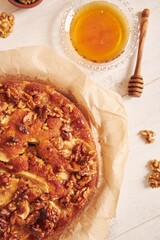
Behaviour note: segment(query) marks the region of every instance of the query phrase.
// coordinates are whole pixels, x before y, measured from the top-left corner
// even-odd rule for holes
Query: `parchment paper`
[[[56,54],[51,49],[44,47],[37,47],[26,47],[0,52],[0,75],[24,75],[38,78],[47,81],[53,82],[58,89],[74,96],[80,106],[84,107],[87,111],[88,116],[96,143],[99,157],[99,176],[97,190],[92,201],[81,216],[74,222],[74,226],[69,227],[61,239],[72,240],[102,240],[106,239],[109,228],[110,219],[114,218],[116,215],[116,209],[124,171],[125,164],[128,154],[127,131],[127,122],[126,113],[120,96],[116,93],[109,90],[105,90],[91,80],[74,65]]]

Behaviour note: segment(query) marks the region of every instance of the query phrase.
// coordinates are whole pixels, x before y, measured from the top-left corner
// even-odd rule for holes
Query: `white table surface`
[[[127,96],[127,89],[128,81],[133,72],[135,64],[135,53],[130,60],[118,69],[106,72],[98,72],[82,69],[88,76],[105,88],[110,88],[122,95],[128,116],[129,132],[129,146],[130,150],[123,181],[118,204],[116,222],[111,233],[110,240],[160,240],[160,189],[152,189],[147,186],[147,177],[149,173],[147,165],[150,160],[156,159],[160,159],[160,0],[128,0],[131,5],[135,9],[135,13],[138,14],[145,8],[150,8],[150,13],[149,24],[143,57],[142,73],[145,83],[144,91],[141,98],[133,98]],[[13,13],[16,21],[13,32],[8,38],[4,39],[0,38],[0,50],[5,50],[23,46],[40,45],[47,46],[65,57],[64,53],[58,42],[59,28],[64,11],[70,4],[72,0],[45,0],[37,7],[30,9],[19,9],[10,4],[7,0],[0,0],[0,12],[5,11],[9,13]],[[143,129],[153,129],[156,133],[156,141],[152,144],[145,144],[137,133]]]

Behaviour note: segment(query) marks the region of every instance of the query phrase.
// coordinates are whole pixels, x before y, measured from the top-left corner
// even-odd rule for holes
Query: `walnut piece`
[[[155,133],[154,131],[150,130],[142,130],[141,132],[140,130],[140,134],[145,140],[146,138],[147,143],[152,143],[156,140],[154,138],[156,134]]]
[[[150,187],[155,188],[156,188],[160,187],[160,161],[156,160],[154,160],[149,163],[151,171],[152,171],[150,175],[148,180]]]
[[[20,3],[27,4],[31,4],[37,1],[38,0],[19,0]]]
[[[11,32],[12,32],[14,24],[14,19],[15,19],[13,15],[11,14],[8,15],[6,12],[2,12],[0,15],[0,37],[4,38],[8,37]]]
[[[7,221],[0,217],[0,237],[2,233],[6,232],[7,228]]]

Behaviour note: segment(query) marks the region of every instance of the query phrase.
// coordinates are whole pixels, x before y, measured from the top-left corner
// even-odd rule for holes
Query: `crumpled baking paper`
[[[46,47],[38,46],[34,46],[32,47],[26,47],[5,51],[0,51],[0,73],[1,77],[7,75],[19,76],[21,75],[41,79],[45,81],[51,82],[62,92],[63,92],[73,99],[74,98],[82,111],[85,109],[85,116],[89,121],[95,140],[97,148],[99,165],[99,175],[97,189],[95,194],[92,200],[81,215],[75,220],[73,224],[66,229],[63,235],[60,239],[71,240],[105,240],[109,231],[110,221],[112,219],[116,216],[116,209],[125,167],[125,163],[127,159],[128,153],[127,128],[127,119],[125,109],[123,105],[121,97],[116,93],[109,90],[105,90],[91,80],[73,64],[54,53],[52,50]]]

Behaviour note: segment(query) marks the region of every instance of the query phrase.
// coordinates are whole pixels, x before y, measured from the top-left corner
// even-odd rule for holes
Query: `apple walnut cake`
[[[58,236],[71,221],[86,205],[96,187],[97,175],[97,155],[94,141],[88,124],[85,118],[78,108],[69,100],[51,86],[40,82],[18,81],[8,80],[0,83],[0,239],[7,240],[30,239],[45,239]]]

